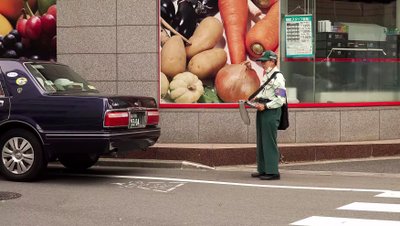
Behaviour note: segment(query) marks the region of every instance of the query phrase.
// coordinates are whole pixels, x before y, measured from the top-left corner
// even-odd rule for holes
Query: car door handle
[[[0,107],[3,107],[4,105],[4,100],[0,100]]]

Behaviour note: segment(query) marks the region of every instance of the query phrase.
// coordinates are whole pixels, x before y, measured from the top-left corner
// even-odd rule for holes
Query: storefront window
[[[400,19],[398,15],[400,10],[400,2],[395,0],[376,1],[366,0],[320,0],[316,1],[284,0],[281,7],[282,18],[292,15],[313,15],[313,40],[314,56],[306,58],[292,57],[287,56],[287,46],[281,49],[282,58],[281,67],[286,75],[289,92],[289,99],[293,102],[337,103],[350,102],[377,102],[400,101],[399,66],[398,47]],[[288,40],[284,23],[281,25],[281,44]]]

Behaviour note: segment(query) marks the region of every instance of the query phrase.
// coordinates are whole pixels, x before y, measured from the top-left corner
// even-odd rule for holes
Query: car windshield
[[[98,93],[95,87],[91,85],[78,74],[69,67],[65,65],[49,63],[25,63],[26,66],[30,72],[45,91],[53,93],[66,93],[87,92],[91,92]]]

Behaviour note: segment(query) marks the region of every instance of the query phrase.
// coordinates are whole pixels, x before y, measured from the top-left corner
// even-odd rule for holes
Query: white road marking
[[[290,224],[290,225],[307,226],[361,226],[359,225],[366,226],[400,226],[400,221],[380,220],[361,219],[353,218],[343,218],[329,217],[317,216],[313,216]]]
[[[150,190],[158,192],[163,192],[165,193],[170,192],[181,186],[185,184],[186,183],[174,182],[152,182],[134,181],[130,181],[126,183],[110,183],[116,185],[117,185],[121,188],[137,188],[145,190]]]
[[[361,172],[356,172],[336,171],[326,171],[306,170],[296,170],[292,169],[288,170],[287,169],[283,169],[279,171],[286,174],[311,175],[315,175],[332,176],[352,176],[357,177],[362,176],[369,177],[390,178],[396,178],[394,179],[400,178],[400,174],[390,173],[381,173]]]
[[[171,188],[164,192],[169,192],[176,189],[177,188],[182,186],[186,183],[180,183],[178,184],[174,187]]]
[[[118,179],[130,179],[153,180],[157,180],[177,182],[182,182],[206,184],[225,185],[246,187],[263,188],[289,189],[298,190],[307,190],[330,191],[355,192],[381,193],[392,192],[394,191],[382,189],[370,189],[348,188],[321,187],[299,186],[278,185],[264,184],[257,184],[241,183],[218,181],[202,180],[186,179],[178,178],[156,177],[135,176],[121,175],[108,175],[86,174],[65,174],[61,174],[64,176],[68,175],[72,176],[91,177],[109,178]],[[400,192],[399,190],[394,192]]]
[[[376,203],[356,202],[354,202],[352,203],[338,208],[336,209],[343,210],[363,211],[378,212],[385,212],[396,213],[400,213],[400,204],[396,204]]]
[[[387,192],[376,195],[375,197],[379,197],[390,198],[400,198],[400,192],[392,191],[388,192]]]
[[[212,167],[205,165],[197,163],[195,163],[187,161],[182,161],[182,166],[185,167],[193,167],[203,169],[215,170],[215,167]]]

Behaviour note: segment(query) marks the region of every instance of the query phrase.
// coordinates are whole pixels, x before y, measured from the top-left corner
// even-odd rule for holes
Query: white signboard
[[[313,44],[312,21],[312,15],[289,15],[285,17],[285,23],[286,57],[290,58],[307,57],[313,57]]]

